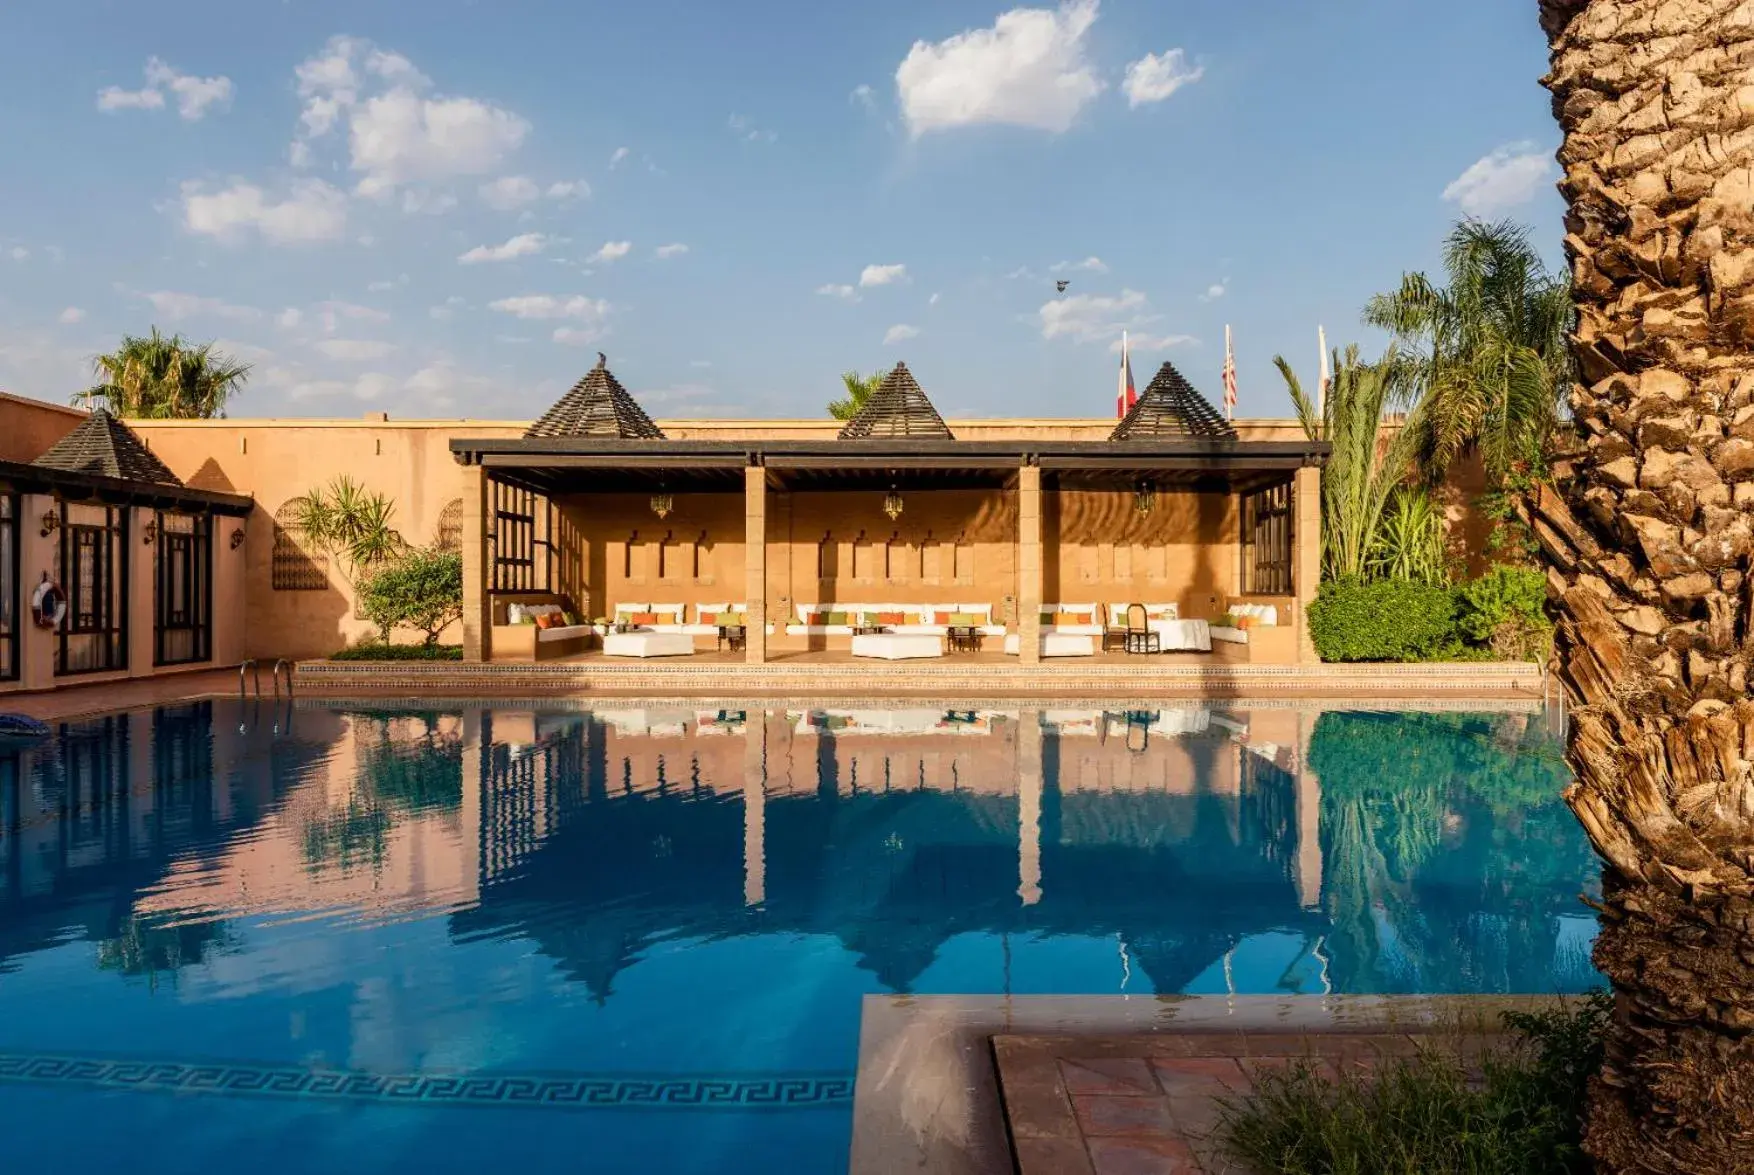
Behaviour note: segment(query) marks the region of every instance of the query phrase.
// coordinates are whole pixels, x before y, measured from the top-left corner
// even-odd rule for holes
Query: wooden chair
[[[1112,611],[1105,605],[1101,605],[1102,613],[1105,617],[1100,643],[1101,652],[1106,652],[1118,649],[1123,651],[1127,651],[1127,628],[1125,620],[1118,626],[1112,622]]]
[[[1155,654],[1161,652],[1161,635],[1150,628],[1148,614],[1143,604],[1133,603],[1128,605],[1125,615],[1126,626],[1124,640],[1124,651],[1130,654]]]

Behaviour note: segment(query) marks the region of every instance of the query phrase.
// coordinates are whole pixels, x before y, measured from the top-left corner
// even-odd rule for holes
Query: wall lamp
[[[41,537],[48,537],[61,527],[61,519],[59,513],[53,509],[44,513],[41,519]]]
[[[149,546],[155,543],[158,536],[158,524],[155,520],[147,522],[143,530],[143,545]]]
[[[229,537],[229,545],[230,549],[235,550],[244,544],[245,538],[245,530],[240,526],[234,528]]]

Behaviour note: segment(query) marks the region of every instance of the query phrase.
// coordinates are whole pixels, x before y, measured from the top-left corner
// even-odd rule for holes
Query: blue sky
[[[88,382],[90,356],[151,325],[220,343],[256,368],[235,414],[533,417],[594,362],[597,349],[655,415],[818,415],[846,368],[874,369],[905,358],[945,415],[1102,415],[1112,411],[1120,331],[1130,330],[1139,384],[1167,357],[1217,402],[1225,325],[1234,328],[1242,416],[1288,412],[1273,355],[1313,370],[1318,322],[1333,342],[1380,343],[1357,324],[1360,305],[1407,269],[1435,267],[1444,231],[1463,212],[1522,219],[1555,262],[1561,233],[1544,49],[1531,0],[1442,5],[1404,0],[1086,0],[1015,9],[987,0],[676,0],[402,4],[108,1],[6,6],[0,23],[0,389],[57,401]]]

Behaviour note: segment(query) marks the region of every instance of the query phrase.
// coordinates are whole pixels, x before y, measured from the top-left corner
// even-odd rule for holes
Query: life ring
[[[65,617],[67,609],[67,596],[59,584],[46,576],[35,589],[30,600],[34,622],[38,627],[48,629],[57,627]]]

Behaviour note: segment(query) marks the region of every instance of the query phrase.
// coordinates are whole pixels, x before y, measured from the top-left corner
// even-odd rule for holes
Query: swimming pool
[[[1549,992],[1591,987],[1593,922],[1578,897],[1598,884],[1586,841],[1558,797],[1565,774],[1551,717],[1532,713],[1382,713],[1293,707],[946,709],[501,706],[372,711],[212,702],[70,723],[37,747],[0,746],[0,1124],[19,1169],[191,1171],[461,1171],[511,1163],[526,1171],[829,1172],[845,1166],[861,997],[868,993],[1015,994]]]

